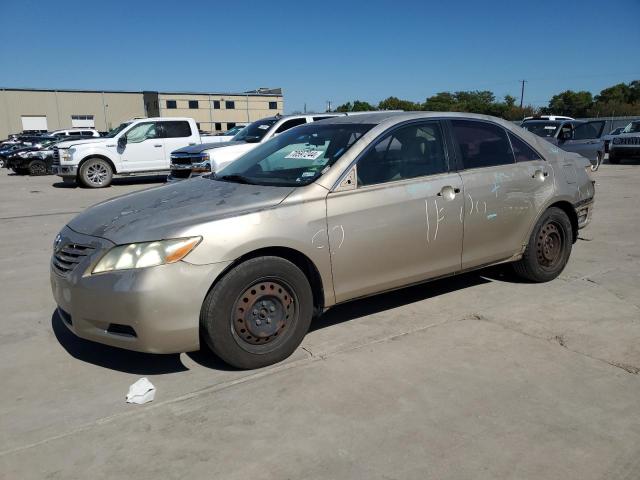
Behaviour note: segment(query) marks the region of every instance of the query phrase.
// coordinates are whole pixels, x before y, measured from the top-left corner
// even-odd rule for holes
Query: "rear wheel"
[[[515,272],[524,279],[535,282],[544,282],[549,281],[557,277],[565,267],[571,253],[573,238],[572,225],[566,213],[559,208],[553,207],[545,211],[536,224],[534,228],[524,253],[522,259],[514,263]]]
[[[80,181],[83,186],[91,188],[101,188],[109,186],[111,183],[113,175],[112,169],[109,163],[102,159],[98,158],[90,158],[83,163],[80,169],[79,176]]]
[[[260,368],[283,360],[292,354],[299,345],[307,332],[313,315],[313,297],[310,285],[305,275],[296,265],[280,257],[266,256],[251,259],[235,267],[221,279],[207,295],[201,311],[201,326],[204,339],[213,352],[230,365],[245,369]]]
[[[4,158],[0,157],[0,168],[4,168],[5,166],[5,162]]]
[[[45,162],[41,160],[33,160],[28,164],[29,175],[34,176],[39,176],[48,174],[47,167]]]

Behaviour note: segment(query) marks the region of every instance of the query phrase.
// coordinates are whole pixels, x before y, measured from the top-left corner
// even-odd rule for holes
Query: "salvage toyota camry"
[[[223,360],[239,368],[256,368],[283,360],[299,346],[314,317],[337,303],[494,264],[512,262],[516,272],[531,282],[554,280],[566,266],[578,230],[589,223],[595,190],[587,171],[591,163],[583,157],[562,150],[510,123],[496,118],[472,114],[424,113],[382,113],[329,119],[291,129],[251,151],[216,174],[118,197],[95,206],[75,217],[57,236],[51,261],[51,286],[61,320],[79,337],[141,352],[168,353],[198,350],[202,340]]]

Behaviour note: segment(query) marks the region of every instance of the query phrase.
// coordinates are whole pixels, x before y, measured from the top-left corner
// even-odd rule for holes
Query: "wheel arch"
[[[325,304],[325,294],[324,285],[319,270],[313,261],[306,255],[298,250],[289,247],[275,246],[271,246],[253,250],[244,254],[239,257],[225,268],[215,280],[210,287],[209,291],[232,269],[250,259],[263,256],[270,256],[279,257],[289,261],[298,267],[307,278],[312,289],[313,297],[314,316],[318,315],[323,311]]]
[[[104,155],[100,154],[90,154],[85,157],[79,162],[77,172],[78,170],[78,175],[82,166],[85,163],[89,160],[94,158],[98,158],[103,160],[107,162],[110,166],[114,174],[118,172],[117,171],[114,162],[108,157]]]

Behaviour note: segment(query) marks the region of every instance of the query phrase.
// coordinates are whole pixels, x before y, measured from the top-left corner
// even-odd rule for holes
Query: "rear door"
[[[464,234],[462,254],[462,268],[466,269],[507,259],[520,252],[541,205],[553,192],[553,171],[537,153],[519,137],[505,130],[502,126],[485,120],[451,120],[452,132],[458,155],[464,169],[461,173],[465,196],[463,216],[464,222]],[[510,136],[519,153],[517,163],[512,150]]]
[[[406,285],[460,270],[462,242],[462,223],[461,214],[464,202],[460,174],[449,170],[442,126],[437,120],[399,126],[382,137],[367,149],[356,163],[356,188],[344,191],[332,191],[327,198],[327,218],[335,294],[337,302]]]
[[[164,147],[164,160],[160,168],[168,169],[170,166],[170,156],[173,151],[183,147],[197,144],[199,137],[199,133],[193,131],[189,122],[185,120],[174,121],[165,121],[159,122],[162,134]]]
[[[601,138],[605,127],[605,120],[598,120],[579,124],[573,129],[572,138],[564,141],[559,141],[558,146],[564,150],[577,153],[591,160],[596,160],[598,152],[604,152],[604,144]]]

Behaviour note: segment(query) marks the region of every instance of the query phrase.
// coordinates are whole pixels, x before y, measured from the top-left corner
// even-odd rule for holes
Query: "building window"
[[[175,100],[167,100],[166,103],[166,108],[169,109],[176,109],[177,107],[177,101]]]
[[[94,119],[94,115],[71,115],[72,123],[72,127],[76,128],[83,127],[94,128],[95,124]]]
[[[235,109],[235,102],[233,101],[225,101],[225,108],[228,109]]]
[[[213,108],[216,109],[220,109],[220,101],[216,100],[214,100],[213,103]]]
[[[198,101],[196,100],[190,100],[189,99],[188,104],[189,109],[198,109],[199,107]]]
[[[222,129],[222,124],[220,122],[216,122],[215,125],[215,130],[217,131],[221,131]]]
[[[227,125],[227,130],[230,130],[236,126],[236,123],[232,122],[228,122]]]
[[[277,110],[277,102],[275,101],[270,101],[269,104],[269,109],[275,110],[276,108]]]

